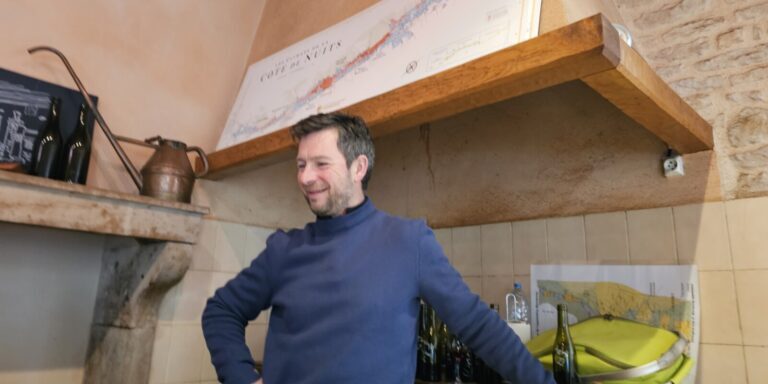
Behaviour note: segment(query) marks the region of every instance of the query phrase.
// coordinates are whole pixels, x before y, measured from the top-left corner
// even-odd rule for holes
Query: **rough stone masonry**
[[[635,47],[665,81],[713,126],[724,197],[728,199],[768,195],[768,0],[614,0],[635,41]]]

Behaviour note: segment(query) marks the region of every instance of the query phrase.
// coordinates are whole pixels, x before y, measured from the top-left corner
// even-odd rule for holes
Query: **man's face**
[[[343,214],[353,199],[359,196],[362,197],[362,187],[351,170],[356,164],[347,167],[346,160],[337,145],[338,133],[336,129],[331,128],[311,133],[300,140],[298,147],[297,164],[297,177],[299,186],[312,212],[320,216],[337,216]]]

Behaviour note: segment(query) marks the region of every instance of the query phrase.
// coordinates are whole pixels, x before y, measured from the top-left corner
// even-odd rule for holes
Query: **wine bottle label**
[[[556,349],[554,355],[554,364],[561,367],[567,367],[569,364],[568,353],[565,351],[558,349]]]

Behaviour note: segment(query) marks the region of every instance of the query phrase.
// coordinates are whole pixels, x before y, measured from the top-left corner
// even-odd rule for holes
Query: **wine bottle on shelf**
[[[40,137],[37,147],[35,159],[34,173],[39,176],[49,178],[56,178],[58,173],[59,161],[59,157],[62,145],[62,140],[59,125],[60,106],[60,98],[51,97],[51,105],[46,126]]]
[[[65,169],[64,180],[71,183],[85,184],[89,157],[91,148],[90,139],[87,131],[86,120],[88,110],[86,104],[81,104],[77,124],[73,134],[72,134],[65,147],[65,161],[66,167]]]
[[[424,337],[426,333],[425,304],[422,300],[420,304],[418,323],[417,346],[417,361],[416,378],[419,380],[423,380],[425,375],[425,369],[426,357],[424,356],[426,351],[425,348],[425,342]]]
[[[475,369],[476,362],[474,353],[470,350],[466,344],[460,343],[460,348],[459,375],[460,381],[467,383],[470,382],[475,382],[476,378]]]
[[[426,318],[424,341],[424,352],[423,357],[425,358],[424,367],[424,381],[433,382],[438,382],[441,380],[438,347],[439,341],[439,321],[433,308],[427,304],[425,308],[425,320]]]
[[[417,378],[422,381],[429,382],[439,382],[440,378],[439,353],[438,348],[439,326],[437,318],[434,309],[427,303],[422,303],[420,309],[420,315],[418,341],[417,359]]]
[[[452,382],[454,379],[453,372],[454,370],[452,364],[453,361],[451,347],[453,337],[448,329],[447,324],[441,321],[440,320],[438,356],[439,360],[439,366],[441,381],[446,382]]]
[[[576,370],[575,349],[569,330],[567,308],[566,304],[560,304],[557,306],[558,316],[558,324],[552,356],[553,360],[553,372],[555,380],[559,384],[574,384],[578,383],[578,378]]]

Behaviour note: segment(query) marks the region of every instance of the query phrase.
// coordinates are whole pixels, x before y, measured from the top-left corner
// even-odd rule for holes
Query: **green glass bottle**
[[[86,119],[88,110],[86,104],[81,104],[77,125],[66,146],[64,155],[66,167],[65,169],[64,180],[71,183],[85,184],[91,145],[86,125]]]
[[[60,99],[51,96],[51,105],[45,129],[41,135],[37,145],[37,149],[35,159],[34,173],[39,176],[49,178],[59,178],[59,157],[62,144],[62,140],[59,126],[60,104]]]
[[[569,331],[567,307],[564,303],[557,306],[558,316],[558,324],[552,356],[553,360],[553,372],[555,380],[559,384],[574,384],[578,383],[578,377],[576,373],[576,365],[574,345]]]

